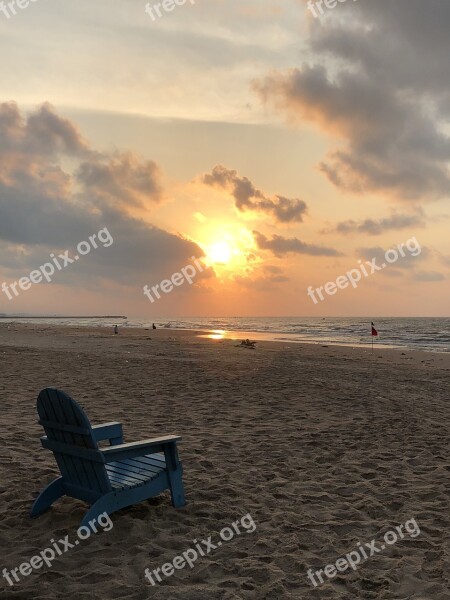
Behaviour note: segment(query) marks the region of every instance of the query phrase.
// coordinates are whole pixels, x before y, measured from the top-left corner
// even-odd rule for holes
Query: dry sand
[[[2,442],[0,492],[0,568],[14,569],[67,533],[72,540],[87,506],[65,497],[37,520],[28,519],[29,507],[41,488],[58,474],[52,454],[40,448],[41,427],[36,423],[35,400],[40,389],[51,385],[66,391],[82,404],[94,424],[118,419],[124,423],[126,442],[177,432],[184,438],[179,452],[184,465],[187,507],[177,510],[171,507],[168,494],[113,514],[114,529],[94,536],[57,559],[51,568],[40,568],[11,588],[3,578],[0,599],[30,599],[233,600],[319,599],[449,600],[450,569],[449,526],[450,514],[450,356],[382,350],[371,356],[369,350],[309,345],[258,343],[255,350],[236,347],[236,341],[211,341],[187,332],[124,330],[116,337],[108,330],[1,324],[0,330]],[[357,571],[345,572],[315,589],[306,578],[307,569],[320,569],[353,550],[358,542],[366,543],[414,517],[422,530],[419,538],[402,540],[366,561]],[[257,524],[256,532],[237,536],[197,562],[194,568],[181,570],[154,588],[144,578],[144,568],[156,569],[190,547],[195,539],[205,539],[249,512]]]

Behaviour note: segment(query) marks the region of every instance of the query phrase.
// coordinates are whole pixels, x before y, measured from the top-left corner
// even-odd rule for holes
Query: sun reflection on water
[[[228,333],[224,330],[214,330],[203,337],[207,337],[209,339],[217,340],[221,340],[225,338],[227,334]]]

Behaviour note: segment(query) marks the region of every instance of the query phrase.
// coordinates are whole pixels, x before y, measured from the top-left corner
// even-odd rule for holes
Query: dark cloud
[[[366,234],[375,236],[393,230],[399,230],[408,229],[414,227],[425,227],[425,220],[423,214],[408,215],[404,214],[394,214],[392,216],[376,220],[370,218],[360,221],[349,220],[340,222],[336,226],[324,231],[324,233],[335,232],[343,234],[354,233]]]
[[[316,256],[325,256],[332,257],[343,256],[341,253],[334,249],[306,243],[296,238],[285,238],[276,234],[270,239],[258,231],[253,231],[256,243],[259,249],[271,251],[276,256],[280,257],[288,253]]]
[[[46,103],[26,117],[22,116],[16,103],[0,103],[0,155],[11,153],[10,158],[20,157],[24,158],[31,155],[36,159],[46,159],[50,156],[66,155],[71,156],[86,156],[92,154],[87,144],[83,139],[76,127],[68,120],[58,116],[51,105]]]
[[[84,162],[80,166],[76,174],[76,178],[83,186],[87,193],[93,194],[106,201],[131,206],[144,206],[148,202],[157,201],[161,199],[160,171],[155,162],[151,161],[140,162],[138,158],[131,153],[117,153],[105,161],[100,158]]]
[[[143,161],[128,153],[115,153],[110,156],[94,151],[88,146],[72,123],[59,117],[49,105],[44,105],[25,119],[15,104],[2,104],[0,108],[0,264],[11,278],[25,275],[48,260],[50,253],[74,249],[77,243],[106,227],[115,241],[108,249],[101,246],[66,270],[58,273],[58,281],[75,284],[112,281],[118,284],[135,285],[161,281],[189,262],[192,256],[200,257],[204,253],[195,243],[144,222],[130,215],[124,206],[158,202],[161,195],[158,166],[150,161]],[[63,158],[71,155],[71,163],[78,162],[74,175],[63,169]]]
[[[450,175],[448,169],[450,158],[450,140],[441,125],[450,113],[450,93],[446,84],[450,75],[450,65],[446,58],[450,50],[448,27],[450,20],[450,4],[445,0],[379,0],[375,1],[362,0],[342,4],[321,21],[312,18],[309,42],[311,61],[284,73],[276,73],[254,84],[260,95],[299,120],[312,121],[328,133],[344,141],[320,166],[323,173],[338,187],[360,194],[370,191],[386,193],[396,198],[414,200],[447,197],[450,191]]]
[[[235,170],[231,170],[221,165],[216,165],[211,174],[204,175],[202,181],[207,185],[218,187],[226,190],[230,190],[235,200],[236,207],[242,212],[248,211],[261,212],[274,216],[277,221],[281,223],[302,222],[304,216],[307,211],[307,206],[304,201],[297,199],[289,199],[285,197],[276,195],[274,199],[265,196],[260,190],[256,189],[251,181],[246,177],[240,177]]]
[[[67,119],[62,118],[58,116],[50,104],[46,103],[37,110],[28,116],[26,123],[25,139],[28,136],[29,148],[41,154],[53,154],[58,153],[76,156],[81,156],[90,153],[87,143],[82,138],[75,126]]]
[[[433,271],[419,271],[414,274],[413,279],[419,282],[437,282],[442,281],[446,279],[444,275],[439,272]]]
[[[88,208],[78,204],[65,194],[53,195],[50,190],[40,189],[40,182],[33,181],[31,177],[29,183],[21,185],[19,181],[7,184],[0,182],[0,239],[16,244],[25,245],[39,245],[60,248],[64,245],[74,244],[104,222],[102,211],[96,213],[90,213]]]

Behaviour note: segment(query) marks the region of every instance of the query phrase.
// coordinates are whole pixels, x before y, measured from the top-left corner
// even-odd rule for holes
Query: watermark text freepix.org
[[[336,562],[314,572],[310,568],[307,573],[307,577],[314,587],[324,583],[323,574],[331,580],[339,573],[343,573],[350,568],[356,571],[360,563],[385,550],[386,546],[390,546],[396,543],[399,539],[403,540],[405,537],[405,531],[412,538],[419,536],[421,532],[418,524],[414,518],[413,518],[400,525],[393,530],[387,532],[383,537],[384,542],[378,548],[376,540],[373,540],[369,543],[365,543],[364,547],[359,541],[356,548],[344,557],[338,558]]]
[[[150,569],[146,568],[144,572],[147,580],[154,586],[158,582],[162,582],[161,574],[166,577],[172,576],[176,570],[180,570],[184,568],[188,565],[192,570],[199,557],[204,557],[221,546],[223,541],[227,542],[233,539],[237,535],[242,535],[241,527],[247,534],[253,533],[256,529],[256,524],[249,512],[248,514],[232,523],[230,527],[224,527],[219,534],[220,540],[215,543],[212,542],[212,536],[209,536],[207,540],[192,540],[195,548],[190,548],[174,558],[173,560],[150,572]]]
[[[174,273],[170,279],[164,280],[150,288],[147,284],[143,288],[143,292],[145,296],[147,296],[151,303],[155,303],[155,298],[160,299],[161,297],[158,288],[165,294],[169,293],[176,287],[183,285],[186,281],[191,285],[197,274],[196,267],[200,273],[204,270],[199,260],[192,256],[191,260],[195,263],[196,268],[192,265],[187,265],[179,270],[181,272]]]
[[[97,533],[98,529],[96,523],[101,527],[103,531],[111,531],[113,524],[108,514],[105,512],[99,515],[96,519],[89,521],[89,526],[82,526],[78,528],[77,533],[78,538],[73,543],[69,542],[69,534],[55,542],[54,538],[50,540],[52,546],[46,548],[38,554],[30,558],[29,562],[24,562],[19,567],[9,571],[4,567],[2,574],[10,586],[13,586],[20,581],[19,572],[22,577],[26,577],[32,573],[33,569],[38,570],[45,564],[47,567],[51,567],[55,559],[74,547],[91,536],[92,532]]]
[[[39,284],[45,279],[49,284],[56,270],[60,271],[69,265],[79,260],[80,256],[88,255],[92,248],[98,248],[96,237],[104,248],[111,246],[114,240],[106,227],[95,234],[89,236],[89,242],[85,241],[79,242],[76,248],[77,253],[73,258],[69,256],[69,249],[56,257],[54,253],[49,254],[52,261],[46,263],[30,273],[28,277],[22,277],[18,281],[8,284],[3,281],[1,291],[11,300],[19,295],[20,291],[16,288],[25,291],[29,290],[33,284]]]
[[[396,248],[392,248],[386,251],[384,257],[385,262],[377,266],[377,258],[373,258],[363,264],[361,260],[358,261],[360,267],[352,269],[345,274],[338,277],[335,282],[329,282],[322,286],[315,289],[310,285],[307,289],[307,294],[316,305],[318,302],[316,295],[322,302],[325,298],[322,291],[331,296],[336,294],[339,289],[343,290],[350,285],[355,289],[363,276],[368,277],[376,272],[383,270],[389,264],[395,263],[400,257],[405,258],[406,254],[404,248],[406,248],[411,256],[416,257],[421,254],[422,248],[417,240],[414,236],[404,243],[398,244]]]
[[[182,6],[186,4],[188,0],[162,0],[164,1],[151,5],[148,2],[145,7],[145,12],[151,17],[153,21],[156,21],[156,18],[161,18],[163,15],[163,11],[167,13],[172,11],[178,6]],[[195,5],[195,0],[189,0],[191,5]]]
[[[308,0],[307,6],[308,8],[315,18],[319,18],[325,14],[325,9],[324,11],[323,4],[327,10],[334,9],[338,4],[347,2],[347,0],[316,0],[314,3],[312,0]],[[354,3],[358,0],[353,0]]]
[[[13,0],[6,2],[2,0],[0,3],[0,10],[7,19],[9,19],[13,16],[17,15],[16,6],[21,9],[25,9],[32,3],[36,2],[38,0]]]

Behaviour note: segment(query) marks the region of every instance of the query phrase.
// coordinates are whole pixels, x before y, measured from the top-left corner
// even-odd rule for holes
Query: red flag
[[[371,324],[372,328],[372,336],[378,336],[378,331],[375,329],[373,321]]]

